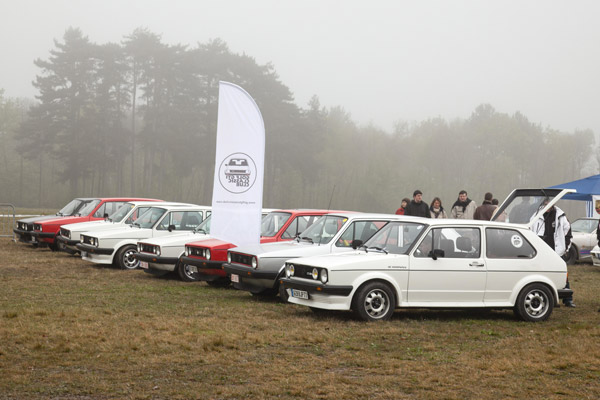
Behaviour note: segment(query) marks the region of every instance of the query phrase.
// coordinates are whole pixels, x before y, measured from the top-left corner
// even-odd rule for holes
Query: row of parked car
[[[314,310],[352,310],[363,320],[388,320],[396,308],[419,307],[512,308],[519,317],[528,321],[541,321],[547,319],[561,298],[573,293],[566,288],[567,270],[565,262],[524,224],[491,221],[437,220],[395,215],[326,210],[263,210],[260,244],[239,247],[210,236],[211,207],[138,198],[77,198],[53,216],[35,217],[18,221],[15,232],[22,242],[80,255],[83,260],[103,264],[113,264],[123,269],[141,269],[150,274],[161,275],[175,272],[184,282],[203,281],[213,286],[232,285],[255,295],[280,296],[283,301],[307,306]],[[538,204],[537,212],[543,212],[569,191],[516,190],[496,212],[507,216],[524,195]],[[545,199],[551,200],[548,206],[542,206]]]

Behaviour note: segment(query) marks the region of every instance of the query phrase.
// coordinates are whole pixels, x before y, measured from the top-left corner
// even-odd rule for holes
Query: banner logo
[[[230,193],[239,194],[246,192],[254,185],[257,175],[257,169],[254,160],[248,155],[244,153],[233,153],[223,159],[220,165],[219,172],[219,180],[222,187]]]

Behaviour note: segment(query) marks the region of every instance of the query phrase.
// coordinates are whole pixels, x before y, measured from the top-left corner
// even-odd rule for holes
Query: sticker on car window
[[[518,248],[522,247],[523,243],[523,242],[522,238],[518,235],[513,235],[511,238],[511,242],[514,247],[517,248]]]

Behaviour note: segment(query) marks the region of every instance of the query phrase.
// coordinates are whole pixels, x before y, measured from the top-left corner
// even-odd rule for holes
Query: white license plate
[[[84,258],[82,257],[87,257],[88,255],[89,254],[85,251],[81,251],[81,257]]]
[[[140,268],[147,269],[148,269],[149,265],[148,267],[148,262],[140,261]]]
[[[31,237],[31,241],[32,243],[36,243],[38,242],[36,237],[34,236]]]
[[[198,273],[198,269],[197,267],[192,265],[188,265],[189,272],[194,273]]]
[[[308,292],[306,291],[294,289],[291,289],[291,296],[295,298],[304,299],[309,299]]]
[[[231,282],[239,283],[239,275],[235,274],[231,274]]]

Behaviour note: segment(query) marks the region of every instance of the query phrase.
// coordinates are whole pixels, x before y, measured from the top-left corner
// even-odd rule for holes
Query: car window
[[[479,258],[481,254],[481,236],[479,228],[461,227],[446,227],[431,229],[415,251],[414,257],[432,257],[431,250],[442,250],[444,253],[439,253],[438,257],[447,258]]]
[[[325,215],[316,220],[313,224],[301,233],[301,238],[316,244],[322,244],[329,243],[341,228],[344,226],[348,219],[346,217],[331,215]]]
[[[306,215],[302,216],[299,216],[295,218],[282,235],[282,239],[292,239],[312,225],[316,219],[321,216],[313,216]]]
[[[348,226],[336,242],[336,247],[351,247],[353,240],[360,240],[364,243],[368,241],[378,230],[387,223],[384,221],[356,221]]]
[[[141,214],[139,218],[133,223],[134,226],[138,226],[141,228],[152,228],[166,212],[167,210],[163,208],[153,207],[148,209],[145,213]]]
[[[158,230],[168,230],[169,226],[174,226],[174,230],[194,230],[202,221],[202,216],[201,212],[195,211],[174,211],[167,214],[159,223],[156,228]]]
[[[536,251],[532,245],[516,230],[509,229],[487,228],[486,231],[486,258],[532,258],[536,255]]]
[[[371,237],[365,244],[367,250],[372,249],[381,249],[393,254],[407,254],[424,231],[425,225],[411,222],[391,221],[384,226]]]
[[[65,206],[59,211],[58,211],[57,215],[64,216],[68,216],[73,215],[82,204],[84,204],[83,200],[78,199],[74,199]]]
[[[103,218],[105,209],[106,209],[106,204],[108,203],[104,203],[94,212],[93,217],[96,218]]]
[[[137,209],[133,211],[133,213],[129,216],[125,222],[126,224],[130,224],[134,223],[137,219],[151,208],[152,207],[138,207]]]
[[[109,215],[109,219],[114,222],[121,222],[134,207],[135,207],[134,204],[129,203],[125,203],[120,207],[113,213]]]
[[[571,228],[572,232],[576,232],[591,233],[595,232],[598,226],[598,219],[578,219],[571,224]]]
[[[116,212],[125,202],[121,201],[116,201],[114,202],[106,202],[104,203],[94,212],[93,217],[98,218],[104,218],[105,214],[110,216],[112,214]]]
[[[81,208],[77,213],[82,216],[89,216],[92,212],[98,205],[101,201],[102,200],[96,199],[91,201],[90,201]]]
[[[291,216],[291,213],[277,212],[271,212],[261,219],[261,236],[268,237],[272,237],[276,235],[286,223]]]

